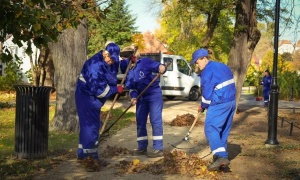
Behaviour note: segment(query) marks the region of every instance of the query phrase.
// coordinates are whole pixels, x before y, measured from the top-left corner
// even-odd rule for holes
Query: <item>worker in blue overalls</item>
[[[79,144],[77,152],[78,159],[82,160],[90,156],[91,157],[96,160],[98,160],[99,132],[101,125],[100,116],[101,108],[104,104],[109,96],[113,95],[117,93],[122,93],[123,89],[122,86],[117,86],[117,74],[119,63],[119,57],[120,49],[118,45],[114,43],[109,43],[106,47],[106,49],[100,51],[85,62],[82,69],[76,85],[75,98],[76,102],[76,106],[80,125],[79,140]]]
[[[202,98],[201,103],[198,108],[198,112],[204,112],[205,109],[207,109],[205,122],[204,129],[205,135],[209,143],[209,145],[213,155],[213,160],[208,167],[208,171],[213,171],[217,170],[222,167],[227,167],[230,162],[228,158],[227,146],[227,142],[230,131],[231,130],[232,122],[236,107],[236,89],[235,84],[232,73],[229,67],[223,63],[211,61],[209,58],[209,54],[212,52],[202,48],[195,51],[192,55],[192,59],[191,64],[195,64],[200,69],[200,73],[202,94]]]
[[[136,62],[132,62],[133,66],[128,73],[126,80],[126,87],[130,92],[130,96],[132,105],[136,105],[136,114],[137,136],[138,148],[134,150],[133,155],[147,155],[147,157],[151,158],[163,156],[163,124],[162,119],[163,99],[161,89],[159,85],[159,78],[155,81],[143,95],[138,99],[137,98],[140,94],[149,84],[155,77],[159,73],[164,73],[166,69],[164,65],[149,58],[139,58]],[[152,126],[153,150],[147,152],[148,142],[147,127],[146,129],[147,120],[148,114],[150,118],[150,123]],[[131,58],[135,61],[137,58]]]
[[[263,92],[264,102],[264,106],[268,106],[269,104],[269,96],[271,89],[272,76],[271,75],[269,71],[270,70],[266,70],[264,73],[264,75],[263,79],[260,84],[263,85]]]

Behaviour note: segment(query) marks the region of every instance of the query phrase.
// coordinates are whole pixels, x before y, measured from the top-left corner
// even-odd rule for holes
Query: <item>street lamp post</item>
[[[268,115],[268,138],[265,143],[267,145],[278,145],[279,143],[277,139],[277,127],[278,107],[278,99],[279,91],[278,93],[277,74],[277,70],[278,50],[278,44],[279,28],[280,0],[276,0],[275,17],[275,23],[274,44],[274,49],[273,70],[272,82],[271,86],[270,99]]]

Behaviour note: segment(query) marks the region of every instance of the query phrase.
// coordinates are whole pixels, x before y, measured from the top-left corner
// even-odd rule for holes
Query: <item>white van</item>
[[[188,62],[181,56],[177,55],[166,54],[160,53],[142,53],[140,57],[148,57],[154,60],[164,64],[170,63],[165,74],[161,75],[160,80],[160,84],[162,91],[163,96],[170,100],[176,97],[183,97],[189,100],[193,101],[197,101],[201,95],[200,90],[200,78],[193,70],[190,66]],[[118,75],[118,79],[122,79],[122,75]]]
[[[154,60],[164,64],[170,63],[165,74],[161,75],[160,80],[160,85],[162,90],[162,94],[168,99],[173,99],[177,96],[186,98],[189,100],[195,101],[198,100],[201,94],[200,91],[200,77],[195,74],[189,64],[182,56],[169,54],[157,53],[145,53],[140,55],[143,57],[148,57]]]

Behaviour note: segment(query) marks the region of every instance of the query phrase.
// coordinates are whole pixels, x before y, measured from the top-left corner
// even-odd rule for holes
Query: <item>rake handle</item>
[[[118,121],[119,121],[124,114],[134,105],[130,104],[122,114],[106,129],[102,131],[104,132],[100,133],[101,134],[108,132],[111,127]],[[137,97],[136,99],[138,100],[149,88],[156,80],[160,77],[161,73],[158,73],[156,76],[147,86]],[[169,62],[166,66],[166,70],[167,68],[170,64]]]
[[[100,131],[100,134],[103,134],[103,132],[107,124],[108,120],[108,119],[115,104],[118,98],[119,94],[117,93],[115,96],[111,106],[107,114],[104,122]],[[121,87],[124,83],[127,75],[131,66],[132,62],[129,58],[129,63],[127,67],[123,78],[122,77],[121,85]],[[133,55],[135,55],[137,51],[138,48],[135,48],[134,51]]]
[[[195,125],[197,121],[202,113],[203,112],[198,112],[197,116],[194,120],[193,123],[190,128],[187,134],[183,139],[184,140],[188,140],[189,138],[189,134],[190,136],[191,132]]]

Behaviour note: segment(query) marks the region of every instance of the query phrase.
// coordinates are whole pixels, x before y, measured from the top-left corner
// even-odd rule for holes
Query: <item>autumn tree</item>
[[[222,1],[218,0],[210,1],[174,1],[171,0],[167,1],[163,1],[163,9],[161,17],[161,30],[156,32],[156,36],[165,43],[167,44],[170,49],[178,54],[183,55],[189,60],[193,51],[200,47],[209,47],[214,50],[216,59],[220,61],[226,61],[228,56],[223,53],[229,52],[230,43],[229,43],[232,38],[232,33],[231,18],[227,15],[232,13],[231,8],[233,5],[231,1]]]
[[[262,59],[268,51],[274,50],[272,49],[274,48],[273,41],[273,35],[274,37],[273,29],[271,28],[275,28],[271,25],[270,24],[272,23],[266,23],[258,22],[257,25],[257,27],[261,33],[261,37],[254,50],[253,55],[259,59]]]
[[[88,4],[86,8],[96,7],[97,11],[86,15],[86,19],[82,20],[77,28],[64,30],[62,34],[60,35],[57,43],[52,43],[50,47],[53,56],[56,73],[57,92],[56,107],[55,115],[53,124],[54,128],[63,131],[76,131],[79,129],[78,122],[78,118],[76,112],[74,91],[76,82],[83,64],[87,57],[88,51],[87,53],[88,39],[93,36],[88,36],[88,29],[89,25],[87,20],[91,19],[91,15],[98,17],[98,21],[93,22],[97,24],[94,28],[94,30],[99,28],[100,38],[100,45],[96,50],[97,43],[94,43],[94,49],[89,49],[92,51],[98,51],[102,41],[103,44],[108,40],[112,40],[119,45],[126,45],[126,43],[132,44],[132,33],[135,29],[133,26],[135,19],[131,17],[124,3],[124,0],[115,0],[105,4],[103,4],[104,9],[98,9],[102,6],[93,6],[93,4]],[[92,42],[98,42],[94,38]]]
[[[53,57],[55,69],[55,73],[56,81],[55,80],[57,94],[56,101],[56,105],[55,114],[53,122],[53,128],[62,131],[77,131],[79,128],[77,113],[75,105],[75,85],[78,77],[80,73],[81,68],[83,64],[86,59],[87,53],[88,33],[86,20],[82,20],[81,24],[75,29],[67,29],[63,31],[56,43],[51,43],[49,46]]]
[[[295,51],[292,57],[293,58],[293,62],[294,70],[296,71],[300,71],[300,49],[299,49]]]
[[[162,1],[166,7],[162,15],[162,28],[168,27],[158,36],[162,37],[166,36],[168,41],[174,42],[178,43],[177,47],[188,49],[193,52],[195,49],[206,45],[214,50],[217,60],[227,63],[228,58],[228,64],[233,71],[237,87],[237,101],[238,103],[241,91],[251,60],[254,50],[260,39],[261,34],[258,28],[258,19],[268,26],[265,33],[270,39],[266,41],[267,47],[273,49],[272,41],[274,32],[274,2],[265,0],[253,1],[248,0],[238,1],[224,0],[204,1],[182,0],[178,1],[166,0]],[[281,11],[281,20],[286,28],[297,22],[298,17],[292,15],[295,2],[290,3],[288,0],[286,0]],[[176,37],[186,36],[187,32],[193,32],[189,34],[191,38],[188,43],[181,41]],[[234,30],[231,32],[231,19],[235,19]],[[189,54],[183,53],[188,59],[192,52]],[[263,56],[265,51],[262,50],[260,56]],[[175,26],[177,26],[177,31],[174,33]],[[182,18],[184,23],[179,23]],[[175,24],[173,29],[169,27]],[[200,36],[192,36],[196,33]],[[185,4],[181,7],[179,4]],[[163,20],[167,17],[170,19]],[[184,32],[179,30],[185,29]],[[196,21],[197,17],[200,21]],[[183,24],[185,28],[181,28]],[[195,30],[191,28],[196,27]],[[173,37],[168,34],[174,35]],[[168,17],[174,17],[173,19]]]
[[[139,33],[134,33],[132,37],[132,42],[138,47],[140,51],[143,51],[145,48],[145,44],[143,36],[143,34]]]
[[[236,95],[237,103],[238,104],[240,97],[243,85],[249,65],[250,65],[252,55],[255,48],[261,36],[260,32],[257,28],[256,9],[256,0],[245,0],[241,1],[236,1],[236,16],[235,21],[234,36],[231,48],[229,55],[228,65],[231,69],[234,75],[236,86],[237,91]]]
[[[52,55],[55,68],[55,73],[57,96],[55,117],[54,118],[54,128],[61,131],[78,131],[78,121],[76,117],[76,109],[74,101],[74,97],[75,83],[81,67],[87,56],[87,44],[88,36],[86,19],[89,13],[98,12],[105,12],[106,9],[100,9],[101,3],[107,3],[106,8],[110,8],[110,1],[79,0],[75,1],[40,0],[18,1],[12,4],[10,0],[1,1],[0,9],[2,13],[2,17],[0,24],[0,41],[3,41],[7,34],[12,34],[14,37],[13,42],[21,46],[23,42],[28,42],[28,47],[25,52],[32,55],[31,44],[32,42],[37,48],[48,47]],[[1,60],[6,61],[12,59],[11,54],[7,54],[1,53]]]
[[[89,57],[91,56],[100,50],[100,48],[104,48],[106,41],[113,41],[120,46],[123,47],[131,45],[134,32],[136,31],[137,27],[134,26],[136,19],[129,10],[128,6],[125,2],[125,0],[113,0],[110,6],[110,8],[106,10],[105,18],[97,19],[97,16],[89,18],[89,30],[90,36],[88,49],[89,51]]]
[[[278,56],[277,68],[277,72],[278,74],[286,72],[290,71],[289,72],[293,71],[293,63],[290,61],[286,59],[280,53]],[[273,70],[273,51],[268,51],[264,57],[263,57],[261,65],[261,73],[262,75],[265,70],[269,70],[271,73]]]
[[[293,62],[290,61],[280,54],[278,55],[277,70],[278,80],[278,84],[280,91],[280,98],[283,98],[288,99],[290,95],[292,87],[294,92],[295,97],[299,96],[300,92],[299,88],[300,86],[299,76],[297,72],[295,70],[294,72]],[[263,72],[268,69],[271,73],[273,70],[273,60],[274,56],[273,51],[268,51],[264,57],[262,58],[261,69],[260,73],[259,71],[260,79],[264,78],[263,77]]]

